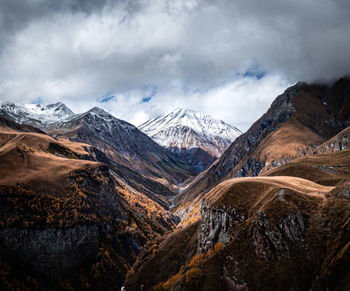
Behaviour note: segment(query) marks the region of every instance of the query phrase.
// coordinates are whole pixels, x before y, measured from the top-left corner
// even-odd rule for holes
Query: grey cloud
[[[4,0],[0,3],[0,61],[2,65],[0,72],[0,98],[6,99],[30,101],[39,96],[46,102],[66,100],[78,108],[85,108],[86,104],[92,104],[109,92],[130,97],[120,98],[113,108],[128,119],[119,106],[127,107],[126,112],[140,116],[144,110],[138,105],[144,93],[142,88],[149,85],[157,87],[157,94],[144,108],[151,105],[153,109],[178,96],[188,106],[194,106],[197,92],[203,92],[208,103],[211,99],[206,92],[222,92],[219,88],[230,88],[247,70],[254,70],[278,77],[280,81],[273,82],[275,88],[263,86],[255,87],[275,93],[284,85],[299,81],[330,80],[349,73],[350,63],[348,52],[350,45],[350,2],[343,0],[301,0],[285,1],[271,0],[267,1],[249,0],[166,0],[103,1],[85,0],[76,1]],[[232,94],[232,98],[222,98],[229,103],[231,99],[241,103],[235,92],[225,91],[227,95]],[[137,107],[139,111],[132,111],[131,107]]]

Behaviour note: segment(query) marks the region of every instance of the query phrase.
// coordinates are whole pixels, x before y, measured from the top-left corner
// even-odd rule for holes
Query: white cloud
[[[181,82],[175,82],[171,84],[169,89],[163,92],[159,92],[148,103],[142,103],[143,91],[134,91],[130,94],[126,95],[117,95],[112,100],[107,103],[98,104],[98,105],[119,118],[128,120],[133,124],[138,125],[153,117],[166,114],[178,107],[184,108],[195,109],[232,124],[238,127],[242,130],[246,130],[256,118],[263,114],[268,108],[277,95],[282,94],[286,87],[291,85],[286,79],[282,78],[278,75],[270,75],[260,79],[253,77],[239,77],[234,80],[208,90],[204,92],[197,92],[193,91],[184,93]]]
[[[177,106],[196,108],[229,122],[245,127],[266,110],[270,102],[290,84],[299,81],[329,80],[349,73],[350,61],[347,50],[350,46],[350,2],[345,0],[293,0],[288,2],[276,0],[263,1],[253,0],[239,1],[213,0],[198,0],[74,1],[74,5],[69,1],[33,1],[5,0],[0,3],[0,99],[30,102],[40,97],[46,103],[61,101],[65,102],[78,112],[96,105],[107,109],[122,118],[135,123],[158,114],[163,114]],[[261,80],[251,77],[240,77],[247,71],[267,73]],[[107,104],[97,102],[112,91],[117,97]],[[142,99],[150,94],[146,88],[156,88],[156,93],[149,102],[142,103]]]

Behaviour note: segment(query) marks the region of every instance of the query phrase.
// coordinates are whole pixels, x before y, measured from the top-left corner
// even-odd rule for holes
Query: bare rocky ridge
[[[347,128],[341,132],[334,137],[329,140],[321,145],[316,149],[315,153],[320,154],[330,153],[332,152],[345,150],[345,149],[349,148],[350,142],[350,128]]]
[[[273,102],[269,110],[257,121],[251,127],[247,132],[238,137],[219,159],[209,168],[194,179],[177,199],[178,203],[182,205],[195,201],[201,197],[220,182],[232,177],[256,176],[272,169],[280,165],[288,163],[296,158],[314,153],[318,146],[338,133],[350,124],[350,115],[345,114],[350,108],[350,80],[345,78],[338,81],[328,87],[324,85],[308,85],[304,83],[299,83],[289,88]],[[183,212],[183,205],[179,211]]]
[[[84,142],[92,145],[105,153],[107,157],[117,162],[134,170],[143,175],[160,181],[165,179],[172,183],[176,184],[181,182],[191,176],[191,169],[184,161],[159,145],[132,125],[116,118],[99,108],[94,108],[85,113],[77,115],[66,121],[53,124],[49,127],[48,133],[58,137],[66,137],[73,141]]]

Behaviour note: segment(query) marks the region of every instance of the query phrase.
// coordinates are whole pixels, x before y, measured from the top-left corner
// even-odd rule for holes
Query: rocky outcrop
[[[28,229],[18,228],[4,229],[0,230],[1,253],[5,252],[13,258],[16,263],[26,266],[34,271],[47,276],[59,278],[68,276],[72,271],[74,272],[87,260],[97,254],[98,248],[98,242],[100,235],[99,227],[96,225],[79,225],[66,229],[54,228],[54,227],[43,229]]]
[[[330,153],[332,152],[345,150],[349,148],[350,142],[350,128],[348,128],[338,134],[334,137],[317,148],[315,151],[316,154],[323,154]]]
[[[253,239],[253,244],[255,248],[255,252],[258,257],[264,259],[269,259],[276,255],[279,258],[290,255],[288,244],[289,240],[296,246],[302,247],[304,242],[303,234],[305,230],[304,221],[300,211],[286,215],[278,224],[273,223],[266,214],[264,214],[259,211],[257,215],[256,221],[252,228],[251,235]]]
[[[288,244],[290,242],[299,247],[305,247],[303,235],[305,228],[304,220],[300,211],[296,211],[288,214],[277,223],[273,222],[268,215],[258,210],[257,213],[252,215],[251,219],[255,221],[251,228],[252,244],[255,248],[256,255],[261,258],[266,259],[270,258],[274,256],[280,257],[284,255],[289,257],[289,249]],[[248,219],[248,215],[239,212],[233,208],[225,207],[212,207],[207,201],[202,201],[201,206],[201,222],[198,235],[198,252],[205,252],[214,247],[216,243],[222,243],[225,245],[233,239],[238,237],[237,225],[244,223]],[[287,201],[283,197],[284,189],[280,189],[276,195],[281,202]]]
[[[236,232],[235,229],[235,225],[241,223],[245,221],[246,217],[245,215],[240,213],[233,208],[221,207],[211,207],[209,203],[203,200],[200,207],[201,217],[201,222],[198,235],[198,252],[204,252],[209,250],[209,249],[214,247],[216,243],[221,243],[226,244],[235,237]]]

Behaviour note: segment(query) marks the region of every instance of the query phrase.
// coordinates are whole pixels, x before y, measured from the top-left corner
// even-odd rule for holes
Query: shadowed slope
[[[108,168],[105,164],[94,161],[101,159],[108,162],[104,154],[88,145],[64,140],[57,140],[45,134],[21,131],[22,125],[14,126],[11,122],[11,128],[2,126],[0,132],[0,289],[5,290],[18,288],[47,289],[56,290],[89,288],[110,290],[121,284],[128,270],[144,244],[174,227],[174,217],[162,207],[136,188],[148,187],[142,179],[137,180],[136,173],[128,178],[136,187],[132,187],[125,178],[126,173],[111,161]],[[150,181],[151,186],[157,184]]]
[[[350,249],[348,248],[350,223],[350,216],[349,186],[335,187],[323,186],[304,179],[293,177],[255,177],[247,178],[230,179],[221,183],[208,193],[201,205],[200,224],[196,223],[183,230],[179,230],[160,243],[154,254],[138,265],[135,274],[127,279],[126,284],[129,290],[136,290],[141,283],[146,284],[146,289],[157,285],[156,290],[164,290],[168,288],[192,290],[308,290],[312,289],[317,290],[345,290],[349,285],[349,277],[345,267],[350,263]],[[183,264],[163,272],[163,268],[154,263],[172,261],[173,257],[164,250],[177,248],[172,243],[179,240],[189,247],[177,250],[176,256],[183,259]],[[187,256],[198,251],[197,255]],[[157,270],[150,271],[151,266]],[[196,246],[192,241],[197,240]]]
[[[183,191],[177,199],[179,207],[177,214],[185,215],[194,200],[205,195],[210,189],[227,179],[234,177],[256,176],[276,167],[289,162],[296,158],[312,153],[321,144],[348,126],[350,122],[350,116],[345,114],[350,107],[350,79],[342,79],[329,87],[322,85],[308,85],[304,83],[299,83],[289,88],[273,102],[269,110],[257,121],[251,127],[248,131],[236,139],[220,158],[209,168],[194,179]],[[339,101],[340,95],[343,103]]]
[[[95,107],[87,112],[79,115],[75,115],[67,121],[51,125],[48,132],[57,137],[66,137],[73,141],[83,142],[91,145],[104,152],[107,157],[122,165],[126,166],[147,177],[157,180],[164,179],[171,183],[177,184],[190,177],[191,177],[191,170],[189,165],[183,160],[166,149],[160,146],[149,137],[132,125],[124,121],[118,119],[99,108]]]

